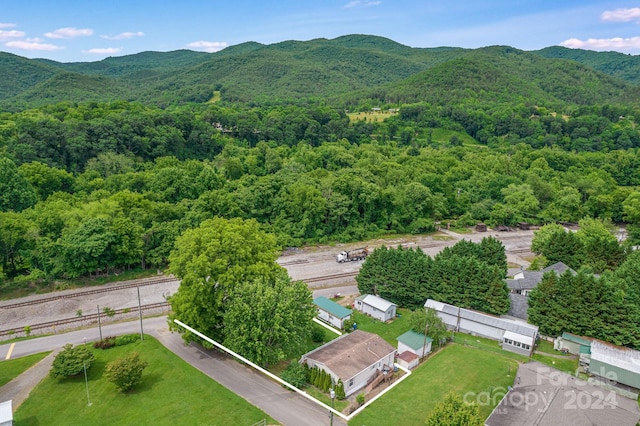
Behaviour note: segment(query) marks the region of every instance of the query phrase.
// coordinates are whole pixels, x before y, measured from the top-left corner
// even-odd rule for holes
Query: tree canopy
[[[177,292],[171,297],[172,313],[171,318],[176,318],[211,338],[222,341],[226,335],[224,315],[227,310],[231,296],[238,286],[261,278],[264,282],[275,283],[277,275],[283,270],[275,261],[278,255],[275,237],[263,231],[255,220],[251,220],[214,218],[204,221],[197,228],[189,229],[176,240],[174,249],[169,257],[169,271],[182,281]],[[187,341],[192,339],[191,333],[186,332],[182,335]]]
[[[503,244],[491,237],[487,237],[480,244],[462,240],[452,247],[445,249],[433,258],[426,255],[419,249],[389,248],[383,246],[376,249],[367,258],[356,278],[360,294],[376,294],[399,305],[412,309],[421,308],[428,298],[494,314],[505,314],[509,307],[508,289],[504,280],[506,271],[506,258]]]

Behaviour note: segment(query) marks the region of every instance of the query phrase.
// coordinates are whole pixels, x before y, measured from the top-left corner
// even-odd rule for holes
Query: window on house
[[[353,386],[354,380],[352,377],[350,380],[349,378],[348,386],[351,387]]]

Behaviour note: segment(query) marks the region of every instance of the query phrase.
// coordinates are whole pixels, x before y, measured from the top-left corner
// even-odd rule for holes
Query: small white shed
[[[13,421],[12,402],[11,400],[3,402],[0,402],[0,426],[13,426]]]
[[[344,322],[351,318],[352,311],[320,295],[313,300],[318,309],[318,318],[340,329],[344,328]]]
[[[410,352],[416,355],[421,359],[422,358],[431,352],[433,339],[420,333],[418,333],[412,330],[411,329],[397,338],[398,344],[398,353],[402,353],[406,351]]]
[[[355,308],[359,311],[381,321],[385,322],[394,318],[395,318],[397,305],[378,296],[366,294],[355,299]]]

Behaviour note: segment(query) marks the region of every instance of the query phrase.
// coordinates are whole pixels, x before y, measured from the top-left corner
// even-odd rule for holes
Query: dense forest
[[[477,49],[412,49],[379,37],[347,36],[332,40],[281,43],[267,46],[251,43],[208,54],[185,51],[163,53],[151,52],[92,63],[63,64],[0,53],[0,69],[7,78],[0,82],[0,253],[4,286],[111,272],[125,268],[163,268],[178,236],[214,217],[254,219],[284,247],[308,243],[358,240],[390,233],[421,233],[433,231],[438,221],[466,227],[481,220],[491,225],[513,225],[521,221],[536,223],[575,222],[586,217],[630,224],[630,245],[638,241],[636,226],[640,220],[638,102],[640,93],[633,78],[606,74],[576,57],[567,59],[504,47]],[[603,61],[625,63],[627,56],[608,55]],[[591,60],[599,54],[591,52],[582,55]]]

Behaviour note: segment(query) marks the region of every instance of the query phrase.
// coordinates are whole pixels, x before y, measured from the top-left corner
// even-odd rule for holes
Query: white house
[[[378,296],[366,294],[355,299],[355,309],[374,318],[384,322],[395,318],[397,305]]]
[[[320,296],[314,299],[314,303],[318,308],[318,318],[342,330],[345,321],[351,318],[352,311],[322,296]]]
[[[13,424],[12,402],[13,401],[9,400],[4,402],[0,402],[0,426],[12,426]]]
[[[538,334],[538,327],[522,321],[499,317],[467,309],[461,308],[434,300],[428,299],[425,303],[425,308],[433,308],[449,329],[474,335],[480,336],[499,341],[503,349],[528,356],[532,355],[536,338]]]
[[[397,350],[378,335],[360,330],[356,330],[351,333],[345,334],[322,346],[302,356],[300,363],[306,363],[310,368],[317,367],[330,374],[335,384],[340,379],[343,383],[346,397],[363,388],[381,374],[392,371]]]

